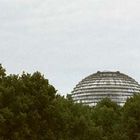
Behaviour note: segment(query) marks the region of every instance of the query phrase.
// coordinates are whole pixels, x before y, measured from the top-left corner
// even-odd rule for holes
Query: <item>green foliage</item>
[[[48,80],[40,73],[36,72],[32,74],[24,73],[21,76],[17,75],[6,75],[5,69],[0,65],[0,140],[140,140],[140,95],[136,95],[132,98],[128,99],[124,107],[121,107],[107,98],[98,103],[96,107],[91,107],[80,104],[75,104],[72,99],[69,94],[66,98],[56,94],[56,90],[53,86],[49,84]]]
[[[133,95],[135,96],[129,99],[128,100],[123,108],[122,121],[123,119],[123,126],[126,134],[129,138],[131,140],[139,140],[140,138],[140,95]]]
[[[56,91],[53,86],[49,85],[48,80],[47,80],[38,72],[37,72],[32,75],[23,73],[21,76],[17,75],[4,76],[1,78],[0,91],[0,139],[9,140],[23,140],[27,139],[34,140],[41,140],[50,135],[47,128],[50,124],[49,120],[51,120],[52,115],[51,113],[53,109],[53,103],[56,95]]]

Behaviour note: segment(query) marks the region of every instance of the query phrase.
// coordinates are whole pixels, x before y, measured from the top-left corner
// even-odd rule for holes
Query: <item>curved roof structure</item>
[[[140,93],[140,85],[132,78],[127,75],[124,74],[119,72],[120,71],[114,72],[110,72],[106,71],[102,72],[98,71],[98,72],[87,77],[78,83],[72,92],[72,97],[75,102],[80,103],[80,102],[87,105],[94,106],[102,99],[106,97],[110,98],[113,101],[120,105],[124,105],[127,99],[135,94]]]

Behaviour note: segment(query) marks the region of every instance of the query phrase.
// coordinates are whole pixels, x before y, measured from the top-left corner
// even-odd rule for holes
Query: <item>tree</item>
[[[55,89],[44,77],[41,73],[37,72],[30,74],[24,72],[21,76],[12,74],[13,75],[7,75],[5,70],[0,64],[0,140],[140,140],[140,95],[136,95],[132,98],[128,99],[124,107],[121,107],[107,98],[106,98],[101,101],[94,107],[87,106],[80,103],[74,103],[70,95],[69,94],[66,98],[57,94]]]
[[[35,72],[33,75],[27,73],[27,74],[23,73],[21,76],[17,75],[11,75],[7,76],[4,70],[1,66],[0,71],[1,78],[0,87],[0,139],[9,140],[23,140],[27,139],[34,140],[43,140],[49,136],[49,140],[53,140],[54,138],[53,133],[50,129],[46,129],[46,128],[50,128],[52,122],[51,121],[53,107],[53,103],[56,95],[56,91],[54,87],[49,84],[47,79],[45,79],[43,75],[42,76],[39,72]]]
[[[140,138],[140,95],[138,94],[136,95],[135,95],[129,99],[127,101],[123,108],[122,119],[122,123],[124,131],[129,138],[131,140],[139,140]]]
[[[120,108],[116,103],[111,101],[110,99],[106,98],[104,98],[104,99],[100,101],[94,109],[93,111],[92,118],[96,126],[101,127],[103,130],[103,137],[106,139],[111,139],[112,136],[119,122],[120,118]]]

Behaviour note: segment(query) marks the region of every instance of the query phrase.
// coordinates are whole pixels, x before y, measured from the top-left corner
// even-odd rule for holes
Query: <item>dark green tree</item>
[[[126,133],[126,134],[129,138],[129,140],[139,140],[140,138],[140,95],[138,94],[139,95],[135,95],[129,99],[127,101],[124,107],[123,106],[122,121],[124,133]]]
[[[140,140],[140,95],[136,95],[132,98],[128,99],[124,107],[121,107],[107,98],[104,99],[97,104],[97,106],[93,107],[86,106],[81,104],[74,103],[70,95],[68,94],[66,98],[57,94],[55,89],[41,73],[37,72],[30,74],[24,72],[22,75],[7,75],[5,70],[0,64],[0,140]]]
[[[5,71],[1,66],[0,71],[1,80],[0,83],[0,139],[5,140],[23,140],[27,139],[34,140],[44,140],[46,138],[54,140],[53,132],[50,129],[52,124],[51,120],[52,116],[53,104],[55,97],[56,91],[53,86],[51,86],[48,82],[48,80],[44,78],[45,77],[38,72],[37,72],[31,75],[32,74],[27,74],[23,73],[21,76],[17,75],[12,75],[6,76]]]
[[[104,98],[102,101],[101,100],[93,110],[92,118],[94,123],[97,125],[95,126],[101,127],[103,130],[103,135],[104,139],[109,139],[111,140],[113,135],[114,131],[119,123],[120,119],[120,108],[117,104],[113,102],[109,99],[108,98]]]

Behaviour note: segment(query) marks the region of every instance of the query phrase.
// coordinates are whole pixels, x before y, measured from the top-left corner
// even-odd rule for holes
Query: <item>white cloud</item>
[[[0,50],[1,54],[0,59],[9,72],[14,73],[18,73],[23,70],[31,72],[35,70],[39,70],[46,74],[47,76],[58,89],[62,92],[68,92],[71,90],[75,83],[85,76],[98,70],[113,69],[119,70],[133,76],[140,81],[140,69],[139,60],[140,44],[139,40],[140,32],[140,17],[139,13],[140,2],[136,0],[95,0],[56,0],[2,0],[0,2]]]

